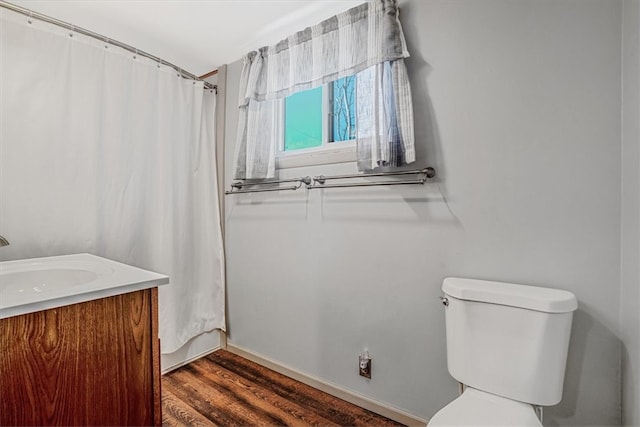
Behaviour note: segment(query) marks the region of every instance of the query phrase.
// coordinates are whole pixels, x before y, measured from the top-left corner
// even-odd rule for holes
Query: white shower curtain
[[[160,288],[160,332],[163,353],[173,352],[199,333],[225,327],[223,257],[216,182],[214,138],[215,94],[203,88],[203,83],[183,79],[172,69],[104,43],[40,21],[0,9],[0,233],[12,243],[0,251],[1,260],[87,252],[169,275],[172,284]]]

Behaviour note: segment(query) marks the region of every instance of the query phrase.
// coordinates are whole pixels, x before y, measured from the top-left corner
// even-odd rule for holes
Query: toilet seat
[[[435,414],[428,423],[428,427],[451,426],[498,426],[541,427],[542,424],[536,415],[533,407],[529,404],[509,399],[478,390],[467,386],[463,394],[450,403]]]

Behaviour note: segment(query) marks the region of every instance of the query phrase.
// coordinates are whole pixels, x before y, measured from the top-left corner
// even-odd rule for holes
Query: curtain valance
[[[243,75],[245,90],[240,95],[240,105],[247,105],[250,99],[261,100],[282,98],[298,91],[309,89],[357,73],[380,63],[404,58],[409,56],[399,19],[397,0],[375,0],[355,7],[296,33],[274,45],[251,52],[244,57],[245,69]]]
[[[283,100],[286,96],[349,76],[356,75],[356,151],[358,170],[365,171],[384,166],[401,166],[415,161],[412,96],[404,59],[409,56],[399,19],[397,0],[370,0],[365,3],[299,32],[272,46],[265,47],[245,55],[239,90],[239,116],[234,179],[262,179],[275,177],[275,159],[284,134]]]

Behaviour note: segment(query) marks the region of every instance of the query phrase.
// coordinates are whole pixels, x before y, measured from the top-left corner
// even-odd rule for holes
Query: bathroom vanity
[[[157,286],[168,283],[168,277],[87,254],[6,262],[0,263],[0,425],[162,425],[161,409],[157,298]]]

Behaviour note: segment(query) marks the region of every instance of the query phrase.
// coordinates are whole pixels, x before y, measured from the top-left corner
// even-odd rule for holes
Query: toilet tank
[[[577,307],[577,300],[571,292],[547,288],[460,278],[445,278],[442,288],[445,294],[446,330],[448,370],[455,379],[468,386],[511,399],[542,406],[555,405],[561,401],[573,312]]]

